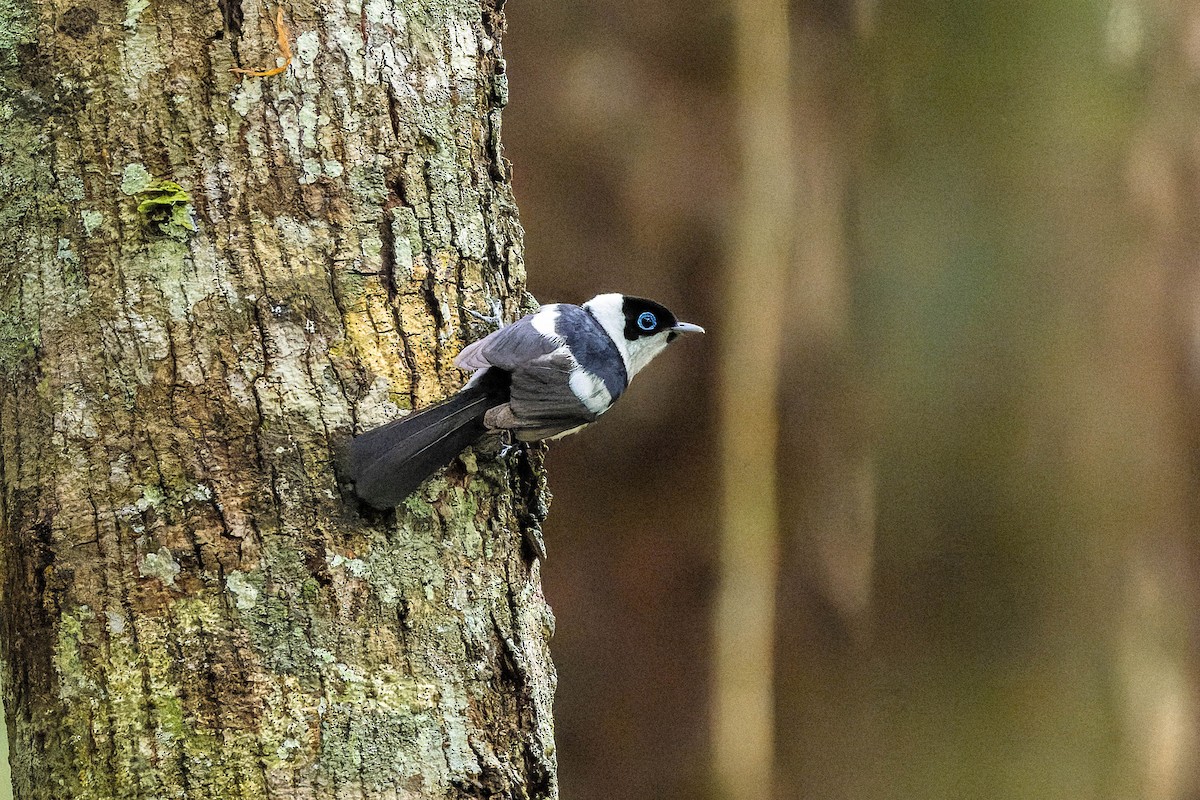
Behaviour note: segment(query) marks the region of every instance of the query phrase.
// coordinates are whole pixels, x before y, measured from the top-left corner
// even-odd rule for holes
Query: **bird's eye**
[[[640,329],[648,332],[654,330],[657,324],[656,316],[652,313],[647,311],[641,313],[637,319],[637,324]]]

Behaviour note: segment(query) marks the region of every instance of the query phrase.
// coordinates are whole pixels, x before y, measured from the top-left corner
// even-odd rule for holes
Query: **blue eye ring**
[[[653,331],[657,325],[657,318],[652,312],[644,311],[637,318],[637,325],[639,329],[646,332]]]

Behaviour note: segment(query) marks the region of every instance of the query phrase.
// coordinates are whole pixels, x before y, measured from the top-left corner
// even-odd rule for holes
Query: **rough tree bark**
[[[554,797],[556,782],[550,707],[555,678],[546,645],[553,624],[528,547],[545,509],[536,463],[503,464],[493,452],[470,453],[393,515],[359,507],[345,481],[342,458],[351,434],[445,395],[462,380],[449,357],[488,327],[466,311],[512,318],[526,306],[520,230],[498,139],[507,89],[498,40],[504,23],[498,0],[296,0],[285,5],[227,2],[0,0],[0,641],[17,798]],[[230,71],[274,67],[290,49],[289,69],[265,78]]]

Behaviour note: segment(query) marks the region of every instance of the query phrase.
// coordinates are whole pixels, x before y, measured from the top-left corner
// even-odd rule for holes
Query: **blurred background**
[[[1197,798],[1197,485],[1200,306],[1200,4],[1170,0],[1011,0],[1007,2],[667,0],[515,1],[507,4],[506,54],[512,91],[503,133],[525,229],[530,287],[541,301],[578,301],[611,289],[654,297],[710,333],[680,342],[644,372],[605,424],[552,447],[546,593],[556,613],[557,736],[564,799],[630,798]]]
[[[681,341],[644,373],[605,424],[552,447],[545,590],[557,616],[557,738],[563,800],[1093,798],[1200,799],[1197,748],[1198,459],[1200,442],[1200,5],[1182,0],[1010,0],[1006,2],[669,0],[511,1],[504,44],[512,90],[503,133],[524,224],[531,289],[541,301],[580,301],[609,290],[652,296],[710,333]]]

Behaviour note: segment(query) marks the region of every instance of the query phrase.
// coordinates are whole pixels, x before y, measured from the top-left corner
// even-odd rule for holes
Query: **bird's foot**
[[[501,313],[500,301],[494,298],[491,302],[491,315],[486,315],[469,308],[464,309],[465,313],[477,320],[497,329],[504,325]]]
[[[518,448],[521,443],[515,441],[511,432],[506,430],[500,433],[500,437],[501,447],[498,453],[497,457],[501,460],[507,461],[514,452],[518,451]]]

